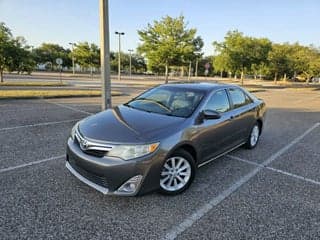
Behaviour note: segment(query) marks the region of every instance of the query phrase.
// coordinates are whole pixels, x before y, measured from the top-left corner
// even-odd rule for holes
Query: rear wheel
[[[249,149],[253,149],[257,144],[259,140],[260,134],[260,126],[258,122],[252,127],[252,128],[249,136],[245,145],[245,147]]]
[[[178,150],[168,158],[166,160],[163,165],[160,175],[160,192],[164,194],[175,195],[181,193],[187,189],[193,181],[195,173],[195,165],[193,157],[187,152],[183,150]]]

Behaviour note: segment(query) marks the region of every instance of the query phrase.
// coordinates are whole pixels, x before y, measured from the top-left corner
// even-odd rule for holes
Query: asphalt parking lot
[[[139,197],[128,198],[103,195],[79,181],[67,171],[64,165],[66,140],[72,127],[76,121],[100,110],[99,98],[76,98],[41,100],[0,100],[0,239],[237,239],[320,239],[320,92],[309,89],[268,89],[255,94],[265,100],[268,107],[267,120],[260,143],[254,150],[239,149],[199,169],[195,180],[190,189],[183,194],[173,197],[164,196],[154,193]],[[124,102],[133,96],[113,98],[114,105]]]

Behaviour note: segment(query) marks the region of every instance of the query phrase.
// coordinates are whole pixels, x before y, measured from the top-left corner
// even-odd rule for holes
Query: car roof
[[[229,84],[215,83],[199,82],[196,82],[192,83],[173,83],[161,85],[161,87],[167,88],[165,87],[170,87],[188,90],[186,89],[202,91],[206,92],[210,92],[214,90],[227,88],[232,87],[237,87],[239,86]]]

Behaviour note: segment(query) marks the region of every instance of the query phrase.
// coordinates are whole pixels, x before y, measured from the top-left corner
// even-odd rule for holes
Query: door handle
[[[241,115],[234,115],[230,116],[229,120],[233,120],[239,117]]]

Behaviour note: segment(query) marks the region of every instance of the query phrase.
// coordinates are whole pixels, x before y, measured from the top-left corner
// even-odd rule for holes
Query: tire
[[[188,189],[194,179],[195,175],[196,168],[195,166],[195,162],[191,154],[184,150],[180,149],[176,151],[170,156],[166,159],[162,167],[159,180],[160,186],[159,193],[167,195],[176,195],[181,193]]]
[[[259,124],[257,121],[252,128],[250,132],[250,134],[245,144],[245,148],[250,149],[252,149],[256,147],[259,141],[260,137],[260,133],[261,129]]]

